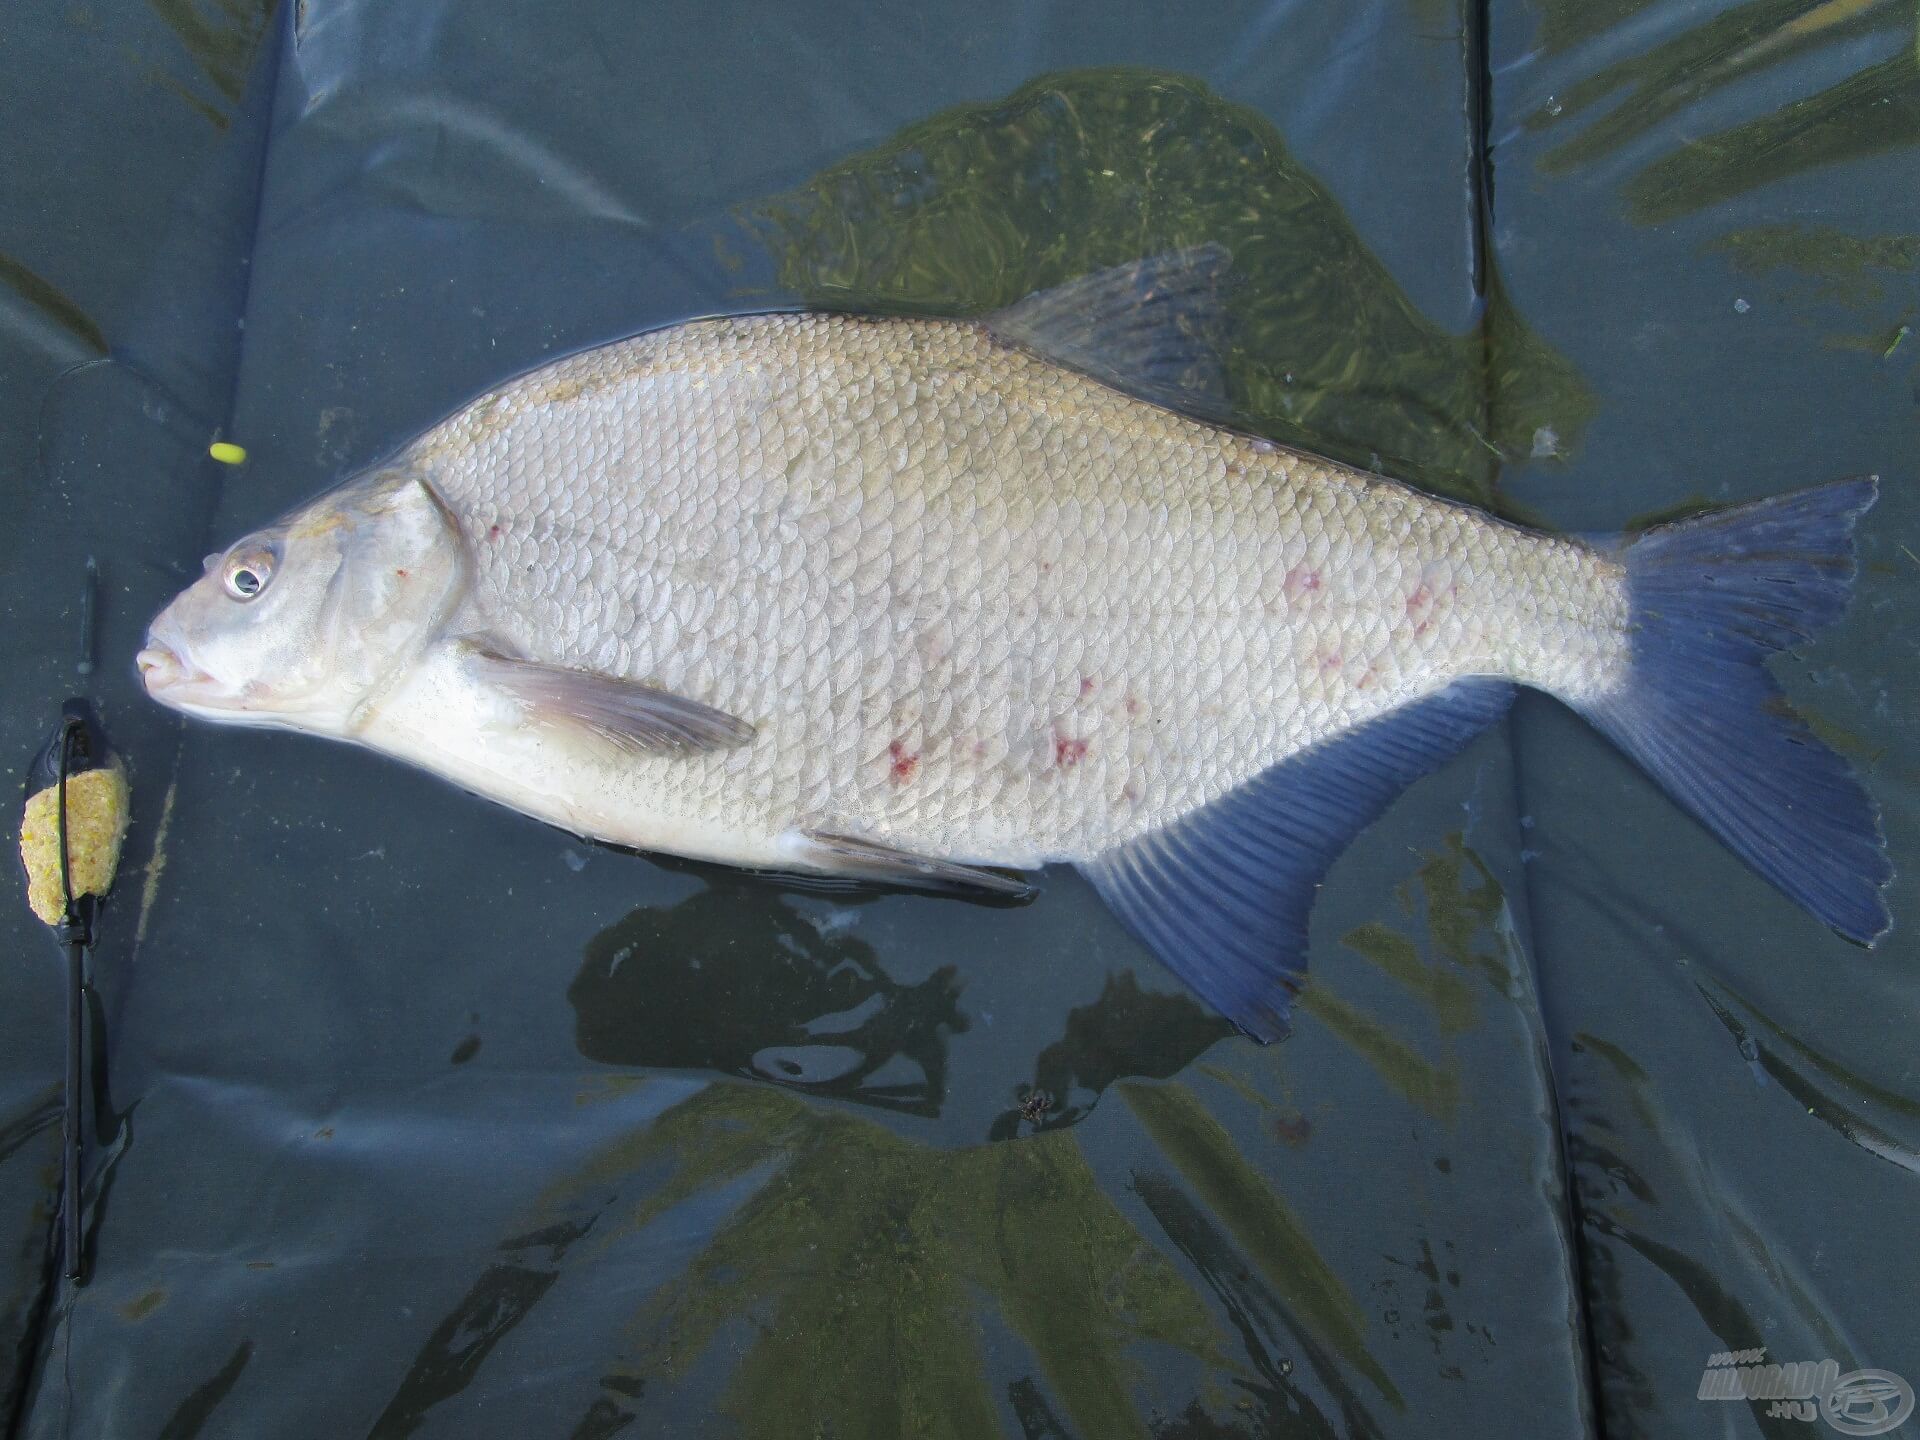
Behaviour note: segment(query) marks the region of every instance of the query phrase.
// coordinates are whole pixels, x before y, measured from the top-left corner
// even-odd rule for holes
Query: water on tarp
[[[1709,1354],[1740,1349],[1920,1377],[1911,1245],[1920,1097],[1912,1067],[1917,539],[1913,418],[1920,401],[1920,55],[1907,3],[1494,4],[1401,0],[1351,7],[901,7],[862,20],[767,5],[302,4],[155,4],[24,18],[0,90],[22,203],[0,208],[0,432],[14,516],[0,531],[15,678],[0,701],[23,760],[71,687],[85,557],[103,574],[93,693],[133,772],[137,820],[95,965],[87,1287],[48,1288],[60,1046],[57,954],[15,907],[0,1036],[0,1381],[19,1434],[1150,1436],[1801,1433],[1765,1406],[1696,1399]],[[1187,995],[1065,871],[1022,906],[810,887],[591,846],[376,757],[319,741],[179,723],[138,696],[130,661],[148,617],[214,547],[378,458],[464,400],[549,357],[694,315],[793,306],[974,314],[1099,267],[1210,240],[1234,253],[1229,393],[1242,426],[1538,523],[1586,532],[1864,470],[1884,476],[1850,618],[1780,673],[1823,737],[1852,758],[1887,811],[1901,927],[1872,955],[1850,950],[1755,880],[1569,714],[1535,700],[1406,797],[1336,866],[1314,913],[1313,978],[1287,1043],[1257,1048]],[[216,437],[245,444],[242,469],[205,458]]]

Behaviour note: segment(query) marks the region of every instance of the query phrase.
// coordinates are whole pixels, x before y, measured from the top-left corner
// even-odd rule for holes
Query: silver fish
[[[1848,481],[1663,527],[1608,548],[1544,535],[1210,422],[1205,337],[1226,258],[1209,246],[1094,275],[981,321],[774,313],[692,322],[556,361],[477,400],[368,473],[234,545],[156,619],[139,663],[152,696],[194,716],[328,734],[391,754],[570,831],[620,844],[748,866],[1005,895],[1025,889],[1013,870],[1070,862],[1168,965],[1251,1035],[1278,1036],[1302,976],[1312,895],[1333,858],[1391,799],[1503,714],[1515,682],[1553,693],[1607,733],[1759,872],[1841,934],[1868,944],[1890,923],[1879,890],[1891,874],[1873,807],[1845,767],[1788,709],[1763,661],[1841,613],[1852,585],[1852,527],[1876,496],[1873,479]]]

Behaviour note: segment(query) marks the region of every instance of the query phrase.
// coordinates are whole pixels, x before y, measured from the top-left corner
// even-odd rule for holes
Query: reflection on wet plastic
[[[1817,56],[1826,47],[1845,45],[1884,57],[1809,95],[1790,77],[1787,102],[1769,113],[1709,134],[1691,136],[1637,171],[1624,187],[1630,215],[1646,223],[1661,223],[1813,169],[1867,156],[1920,141],[1920,56],[1912,7],[1903,0],[1752,0],[1713,11],[1654,47],[1605,65],[1527,117],[1528,125],[1542,129],[1586,119],[1585,111],[1629,92],[1575,136],[1546,151],[1541,164],[1551,170],[1569,170],[1603,161],[1724,89],[1768,70]],[[1647,3],[1636,0],[1610,7],[1555,0],[1544,28],[1550,47],[1567,46],[1591,36],[1611,8],[1626,17]]]
[[[239,1381],[255,1351],[255,1341],[243,1339],[214,1374],[194,1388],[172,1413],[159,1433],[161,1440],[189,1440],[204,1433],[217,1408]]]
[[[1184,1091],[1129,1084],[1128,1105],[1147,1118],[1175,1170],[1226,1223],[1224,1234],[1171,1177],[1136,1174],[1132,1186],[1172,1246],[1192,1264],[1227,1316],[1225,1329],[1210,1314],[1201,1290],[1158,1251],[1105,1192],[1067,1134],[948,1152],[903,1140],[867,1121],[762,1088],[711,1084],[547,1194],[527,1233],[500,1242],[500,1256],[435,1327],[372,1435],[403,1437],[467,1384],[488,1353],[537,1309],[566,1265],[591,1268],[677,1213],[715,1199],[721,1207],[684,1280],[647,1298],[626,1324],[623,1346],[572,1434],[610,1434],[639,1417],[638,1402],[704,1374],[702,1358],[723,1334],[745,1348],[716,1403],[749,1436],[785,1435],[795,1414],[831,1434],[998,1434],[992,1390],[1002,1388],[1017,1411],[1076,1435],[1144,1435],[1132,1393],[1143,1377],[1134,1356],[1143,1341],[1236,1372],[1242,1417],[1263,1427],[1300,1415],[1318,1418],[1316,1433],[1380,1434],[1346,1375],[1356,1369],[1390,1408],[1404,1403],[1366,1351],[1360,1310],[1292,1215],[1219,1127]],[[983,1349],[974,1317],[981,1298],[1001,1317],[1013,1345]],[[1190,1400],[1186,1422],[1213,1434],[1206,1407]]]
[[[48,281],[12,258],[0,253],[0,281],[62,332],[64,340],[73,347],[73,363],[100,356],[107,352],[107,341],[93,320],[69,297]]]
[[[947,1097],[950,1043],[971,1030],[956,969],[945,965],[914,985],[901,985],[889,976],[873,947],[831,911],[796,906],[781,880],[717,872],[708,888],[668,909],[641,908],[594,938],[568,991],[581,1054],[603,1065],[717,1072],[906,1114],[938,1117]],[[1121,1078],[1168,1078],[1235,1030],[1185,994],[1143,990],[1131,971],[1110,976],[1095,1002],[1066,1012],[1062,1035],[1041,1049],[987,1134],[995,1139],[1071,1125],[1086,1117],[1108,1087]]]
[[[190,0],[146,0],[156,16],[170,28],[199,68],[201,83],[192,87],[167,77],[166,88],[215,127],[224,130],[230,122],[233,107],[239,103],[255,52],[277,8],[276,0],[215,0],[208,4],[197,4]]]
[[[1165,1176],[1149,1173],[1135,1176],[1134,1188],[1172,1245],[1199,1271],[1241,1337],[1256,1376],[1235,1381],[1252,1403],[1244,1406],[1258,1425],[1278,1427],[1283,1416],[1303,1434],[1366,1440],[1388,1433],[1370,1411],[1368,1400],[1349,1383],[1341,1357],[1300,1322],[1275,1287],[1246,1265],[1242,1253],[1206,1212]],[[1332,1394],[1328,1404],[1296,1379],[1296,1351],[1307,1359],[1317,1380]],[[1196,1434],[1206,1434],[1210,1419],[1196,1400],[1181,1417]]]
[[[1734,1038],[1741,1055],[1757,1073],[1777,1081],[1809,1115],[1831,1127],[1846,1140],[1916,1176],[1920,1176],[1920,1102],[1862,1078],[1837,1059],[1801,1039],[1732,990],[1704,981],[1695,983],[1701,997]],[[1767,1044],[1760,1043],[1736,1012],[1744,1011],[1773,1038]],[[1879,1111],[1881,1121],[1869,1117],[1868,1111]],[[1816,1084],[1815,1070],[1825,1078]],[[1904,1125],[1905,1137],[1895,1132]]]
[[[1023,1132],[1022,1122],[1033,1130],[1057,1129],[1084,1119],[1107,1088],[1122,1077],[1165,1079],[1177,1074],[1217,1042],[1236,1033],[1234,1025],[1202,1007],[1188,995],[1142,991],[1131,971],[1110,977],[1095,1003],[1069,1011],[1063,1036],[1043,1049],[1035,1061],[1032,1081],[1017,1088],[1014,1105],[995,1119],[989,1135],[1002,1140]]]
[[[1365,1319],[1354,1296],[1321,1257],[1299,1218],[1261,1175],[1249,1165],[1229,1135],[1186,1088],[1176,1083],[1161,1087],[1128,1084],[1120,1092],[1153,1139],[1288,1303],[1297,1323],[1346,1368],[1365,1377],[1393,1408],[1405,1408],[1399,1392],[1367,1349]]]
[[[641,908],[593,939],[567,996],[577,1015],[577,1042],[583,1056],[604,1064],[700,1069],[763,1080],[911,1114],[938,1116],[945,1095],[948,1037],[967,1030],[954,969],[945,967],[916,986],[900,986],[890,979],[867,941],[802,914],[771,882],[734,875],[668,909]]]
[[[1594,1232],[1587,1247],[1588,1304],[1597,1333],[1613,1338],[1604,1350],[1606,1399],[1620,1414],[1658,1414],[1673,1408],[1676,1396],[1661,1393],[1636,1360],[1631,1283],[1615,1247],[1624,1246],[1654,1268],[1679,1291],[1710,1333],[1741,1349],[1778,1343],[1776,1319],[1756,1312],[1744,1295],[1757,1275],[1763,1284],[1785,1279],[1793,1303],[1790,1323],[1838,1358],[1853,1356],[1842,1317],[1831,1312],[1831,1298],[1804,1286],[1773,1252],[1767,1236],[1739,1198],[1716,1193],[1715,1183],[1667,1117],[1668,1099],[1652,1093],[1649,1074],[1621,1048],[1590,1034],[1573,1039],[1573,1053],[1597,1057],[1626,1090],[1632,1112],[1644,1133],[1617,1134],[1617,1112],[1596,1095],[1577,1090],[1569,1100],[1575,1123],[1568,1133],[1569,1157],[1578,1184],[1583,1220]],[[1651,1139],[1674,1146],[1682,1168],[1677,1182],[1689,1190],[1714,1196],[1714,1211],[1736,1248],[1712,1245],[1709,1259],[1661,1240],[1651,1213],[1675,1197],[1662,1195],[1627,1157]]]
[[[1423,1003],[1443,1040],[1470,1031],[1480,1023],[1478,988],[1470,978],[1476,973],[1503,1001],[1516,1001],[1515,967],[1525,963],[1513,936],[1504,891],[1488,866],[1458,832],[1447,835],[1444,849],[1422,855],[1414,876],[1396,889],[1397,906],[1414,924],[1409,934],[1380,921],[1371,921],[1341,937],[1343,944]],[[1461,1065],[1451,1053],[1440,1063],[1426,1057],[1416,1037],[1399,1035],[1388,1025],[1343,999],[1334,985],[1323,980],[1303,992],[1301,1009],[1364,1059],[1396,1091],[1427,1114],[1452,1119],[1461,1099]]]
[[[1828,349],[1858,351],[1889,365],[1910,360],[1913,330],[1920,321],[1920,296],[1911,277],[1920,269],[1920,233],[1856,235],[1828,225],[1758,225],[1728,232],[1713,243],[1712,250],[1726,254],[1737,272],[1756,281],[1756,301],[1800,312],[1831,312],[1836,327],[1822,335],[1822,346]],[[1858,744],[1854,751],[1842,750],[1857,761]],[[1820,738],[1836,744],[1823,730]],[[1817,718],[1806,716],[1819,729]]]

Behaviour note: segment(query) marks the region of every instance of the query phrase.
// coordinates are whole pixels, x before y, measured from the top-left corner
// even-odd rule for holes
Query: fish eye
[[[223,575],[224,587],[229,595],[242,602],[252,600],[264,590],[272,578],[275,556],[270,548],[255,545],[239,549],[228,556]]]

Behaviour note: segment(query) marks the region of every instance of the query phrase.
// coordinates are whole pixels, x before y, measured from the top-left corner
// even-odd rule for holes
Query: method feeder
[[[124,770],[85,701],[73,698],[63,706],[61,719],[29,771],[19,847],[27,877],[29,905],[66,949],[66,1065],[61,1213],[62,1263],[65,1275],[76,1283],[82,1280],[81,1195],[83,1014],[86,953],[93,943],[95,922],[113,880],[129,811],[129,791]]]

